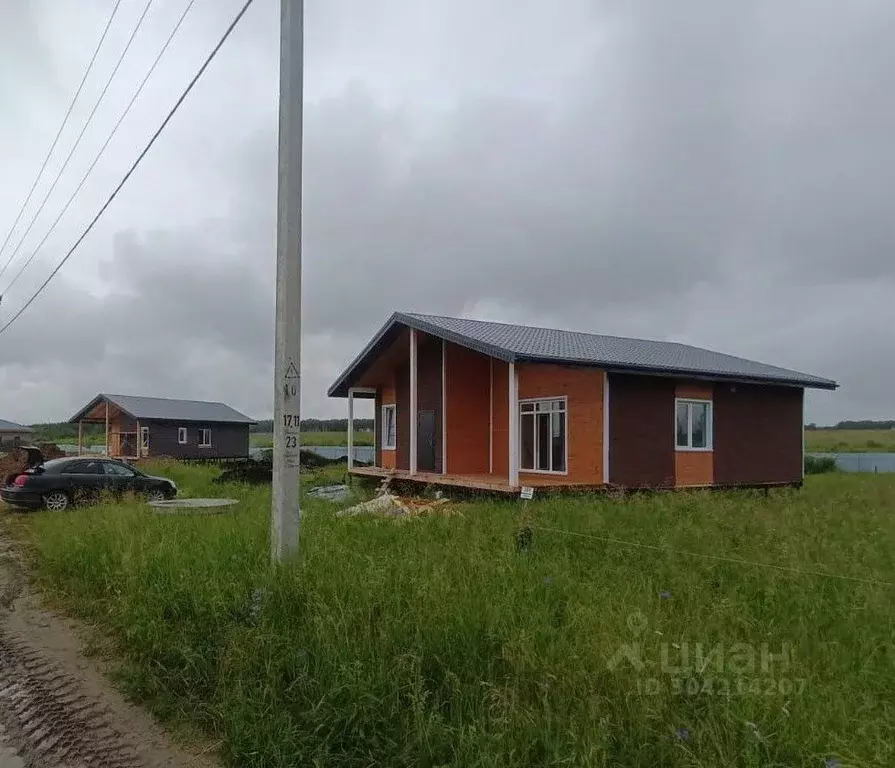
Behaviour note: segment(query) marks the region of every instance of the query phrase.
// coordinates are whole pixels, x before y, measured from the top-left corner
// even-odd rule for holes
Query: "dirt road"
[[[129,704],[106,680],[97,663],[81,654],[81,637],[75,625],[43,609],[28,586],[20,555],[5,533],[0,512],[0,768],[204,768],[218,765],[210,757],[192,754],[177,746],[145,712]]]

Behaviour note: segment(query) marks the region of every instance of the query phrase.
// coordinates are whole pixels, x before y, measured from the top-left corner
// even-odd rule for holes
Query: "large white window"
[[[567,398],[550,398],[552,399],[526,400],[519,402],[520,460],[520,469],[524,471],[562,473],[566,473],[568,440],[567,429]]]
[[[712,450],[712,402],[707,400],[683,399],[677,399],[675,424],[676,438],[676,449],[681,450]]]
[[[211,433],[211,429],[207,428],[198,428],[198,447],[211,447],[212,443]]]
[[[381,410],[382,414],[381,423],[381,447],[386,450],[396,450],[396,405],[383,405]]]

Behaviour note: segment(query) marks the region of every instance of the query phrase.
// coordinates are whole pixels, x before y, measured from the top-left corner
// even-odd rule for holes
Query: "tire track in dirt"
[[[109,708],[83,694],[78,683],[40,653],[29,649],[0,635],[0,708],[12,743],[17,745],[20,755],[31,763],[59,766],[68,764],[88,768],[139,768],[141,762],[136,753],[111,725]]]
[[[29,593],[20,556],[0,529],[0,731],[3,735],[0,752],[11,747],[25,765],[34,768],[186,768],[208,768],[215,765],[210,759],[187,754],[170,744],[157,726],[141,711],[125,702],[80,655],[79,641],[61,619],[43,611]]]

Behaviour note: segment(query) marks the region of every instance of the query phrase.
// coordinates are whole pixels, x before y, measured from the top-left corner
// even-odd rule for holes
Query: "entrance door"
[[[419,410],[418,415],[417,440],[417,469],[422,472],[436,472],[436,419],[434,410]]]

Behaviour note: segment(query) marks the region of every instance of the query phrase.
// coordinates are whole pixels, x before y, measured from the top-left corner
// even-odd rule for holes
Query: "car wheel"
[[[45,507],[49,510],[58,511],[62,511],[68,508],[70,501],[69,497],[65,492],[57,491],[45,495],[43,499]]]
[[[147,494],[147,501],[152,502],[158,502],[166,500],[166,495],[163,490],[159,489],[151,489]]]

